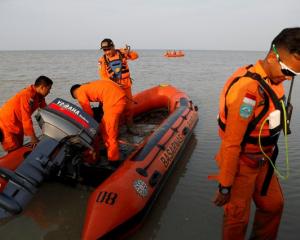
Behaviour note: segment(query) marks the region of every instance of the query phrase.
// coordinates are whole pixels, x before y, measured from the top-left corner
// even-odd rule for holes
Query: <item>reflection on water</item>
[[[80,239],[80,235],[86,208],[87,199],[91,191],[87,188],[82,187],[80,188],[74,188],[56,183],[48,182],[43,184],[39,191],[23,213],[10,221],[4,221],[1,226],[1,239]],[[18,229],[18,231],[12,231],[12,229]]]
[[[200,51],[187,51],[184,58],[173,59],[162,57],[164,51],[139,50],[140,57],[137,61],[129,62],[133,79],[133,91],[137,92],[161,83],[170,83],[188,93],[193,101],[199,108],[199,120],[190,143],[182,158],[178,163],[142,226],[130,239],[221,239],[222,209],[215,207],[212,202],[216,189],[216,182],[206,180],[207,176],[217,171],[214,156],[218,149],[219,143],[216,120],[218,109],[219,93],[225,81],[237,67],[255,62],[259,58],[264,57],[265,53],[260,52]],[[61,97],[73,102],[69,94],[69,87],[76,83],[97,79],[97,51],[30,51],[26,52],[0,52],[0,105],[22,88],[31,83],[41,74],[48,76],[54,80],[54,86],[48,98],[48,102],[57,97]],[[28,239],[79,239],[84,219],[87,200],[91,190],[84,187],[74,188],[52,182],[46,182],[41,186],[40,190],[23,214],[8,221],[0,223],[1,240]],[[291,123],[292,133],[289,137],[289,147],[291,172],[289,181],[281,181],[286,202],[278,239],[298,239],[296,232],[300,221],[299,201],[300,165],[299,141],[300,137],[300,104],[295,100],[300,91],[300,85],[296,78],[293,93],[294,110]],[[279,167],[283,168],[284,157],[284,143],[281,138],[280,143]]]
[[[183,231],[184,225],[188,224],[189,220],[189,214],[184,211],[184,207],[181,209],[172,210],[178,206],[184,206],[186,201],[185,196],[183,189],[189,188],[191,191],[192,189],[191,185],[187,185],[183,184],[183,188],[177,187],[180,182],[183,183],[183,179],[185,176],[187,169],[187,165],[191,157],[191,156],[197,145],[197,140],[194,134],[193,134],[182,156],[174,167],[172,173],[167,180],[162,190],[163,197],[159,196],[149,214],[145,219],[143,223],[141,229],[129,238],[134,240],[141,239],[168,239],[169,237],[168,232],[172,229],[172,235],[176,236],[176,231]],[[175,192],[182,193],[175,200],[173,197]],[[174,225],[170,224],[173,220],[180,228],[174,228]],[[174,204],[174,199],[176,203],[176,207]],[[187,236],[192,237],[189,233]],[[195,237],[198,235],[194,235]]]

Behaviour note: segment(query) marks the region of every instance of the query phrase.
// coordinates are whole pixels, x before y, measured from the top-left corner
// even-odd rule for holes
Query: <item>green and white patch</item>
[[[250,117],[253,111],[253,106],[248,104],[243,103],[240,108],[240,115],[241,117],[246,119]]]
[[[242,104],[240,108],[240,115],[241,117],[246,119],[250,117],[253,111],[254,107],[256,103],[256,97],[254,95],[247,93],[243,100]]]

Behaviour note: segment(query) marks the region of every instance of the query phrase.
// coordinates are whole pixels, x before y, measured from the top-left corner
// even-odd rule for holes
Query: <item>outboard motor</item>
[[[97,134],[98,128],[98,123],[90,116],[77,106],[62,99],[57,98],[44,109],[39,110],[38,119],[39,124],[42,129],[42,136],[40,141],[34,149],[17,168],[14,172],[5,168],[0,168],[0,176],[8,181],[2,193],[0,193],[0,219],[2,219],[21,212],[31,199],[36,192],[38,187],[46,177],[55,171],[59,174],[59,171],[66,165],[66,161],[72,161],[73,165],[80,161],[80,154],[87,148],[93,149],[91,145]]]

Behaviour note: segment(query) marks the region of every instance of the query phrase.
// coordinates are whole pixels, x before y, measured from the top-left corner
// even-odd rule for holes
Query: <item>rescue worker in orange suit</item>
[[[90,105],[90,102],[98,102],[102,105],[104,114],[102,120],[100,124],[100,129],[104,143],[107,149],[107,157],[110,162],[111,166],[117,166],[120,162],[120,156],[117,138],[118,136],[119,119],[125,108],[126,102],[125,92],[122,90],[118,84],[110,80],[106,79],[100,80],[81,85],[77,84],[72,86],[70,90],[72,97],[78,100],[79,103],[82,107],[85,112],[94,117],[93,111]],[[94,149],[98,152],[99,152],[99,149]]]
[[[129,45],[124,49],[115,49],[115,45],[111,39],[104,39],[101,43],[101,48],[104,52],[104,55],[100,57],[98,61],[99,67],[99,73],[100,79],[109,79],[119,84],[124,90],[126,94],[126,109],[124,113],[125,117],[125,121],[129,132],[137,134],[133,127],[133,122],[132,105],[134,102],[132,96],[132,92],[131,87],[132,83],[129,69],[128,65],[127,60],[134,60],[138,58],[137,52],[131,51]]]
[[[256,206],[255,218],[250,239],[276,239],[284,205],[281,187],[270,163],[274,156],[278,153],[277,142],[281,128],[280,119],[280,114],[270,114],[277,112],[283,112],[286,103],[280,102],[284,97],[283,81],[292,79],[300,73],[300,28],[288,28],[281,31],[273,40],[269,51],[263,60],[258,60],[254,66],[250,65],[239,69],[228,79],[221,93],[220,99],[219,126],[219,133],[221,140],[220,148],[216,156],[217,164],[220,170],[218,177],[219,187],[214,200],[215,205],[224,207],[223,232],[223,239],[229,240],[244,239],[249,219],[252,198]]]
[[[22,146],[23,144],[24,135],[30,137],[31,144],[37,143],[38,139],[35,134],[31,117],[34,111],[38,108],[42,108],[46,106],[45,98],[49,93],[52,86],[53,82],[52,80],[45,76],[41,76],[36,79],[35,83],[22,90],[13,97],[6,102],[0,109],[0,141],[4,150],[9,152]]]

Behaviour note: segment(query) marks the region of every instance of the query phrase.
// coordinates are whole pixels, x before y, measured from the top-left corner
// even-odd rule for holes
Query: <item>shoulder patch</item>
[[[253,111],[254,106],[256,105],[256,96],[249,93],[247,93],[244,97],[240,109],[240,116],[245,119],[249,118],[251,115]]]

